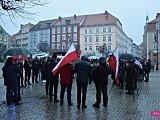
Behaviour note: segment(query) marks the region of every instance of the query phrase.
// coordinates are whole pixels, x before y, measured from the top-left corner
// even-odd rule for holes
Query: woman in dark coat
[[[128,90],[127,94],[132,95],[133,95],[133,92],[135,87],[136,73],[135,67],[134,64],[134,60],[132,60],[128,61],[128,64],[126,66],[126,89]]]
[[[13,63],[13,58],[11,57],[10,56],[7,60],[5,66],[6,64],[7,71],[6,69],[7,83],[7,89],[6,96],[7,102],[7,106],[11,105],[14,101],[15,105],[20,105],[23,103],[18,102],[18,76],[16,75],[21,74],[22,74],[22,73],[19,67],[18,67],[14,64]]]

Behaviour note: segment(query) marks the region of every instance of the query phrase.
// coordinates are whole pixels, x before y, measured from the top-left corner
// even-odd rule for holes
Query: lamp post
[[[156,44],[157,42],[157,59],[156,66],[156,70],[159,70],[158,63],[158,29],[157,32],[156,32],[154,37],[155,39]]]

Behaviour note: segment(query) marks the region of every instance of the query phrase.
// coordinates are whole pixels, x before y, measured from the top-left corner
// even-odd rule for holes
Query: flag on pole
[[[118,69],[119,63],[118,52],[118,48],[116,48],[114,52],[114,53],[111,54],[109,59],[108,60],[109,64],[113,70],[115,74],[116,85],[117,83],[118,85]]]
[[[53,74],[55,75],[58,70],[63,66],[69,63],[78,58],[79,58],[79,55],[75,48],[73,44],[72,44],[69,49],[65,55],[59,62],[52,71]]]

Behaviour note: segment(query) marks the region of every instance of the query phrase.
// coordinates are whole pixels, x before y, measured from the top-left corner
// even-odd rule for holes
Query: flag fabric
[[[106,54],[106,59],[109,58],[109,49],[108,52]]]
[[[117,83],[118,85],[118,68],[119,64],[118,53],[118,48],[116,48],[114,52],[111,54],[109,59],[108,60],[110,66],[113,70],[115,74],[116,85]]]
[[[59,62],[52,71],[53,74],[55,75],[60,68],[65,65],[69,63],[78,58],[79,58],[79,55],[75,48],[73,44],[72,44],[69,49],[65,55]]]

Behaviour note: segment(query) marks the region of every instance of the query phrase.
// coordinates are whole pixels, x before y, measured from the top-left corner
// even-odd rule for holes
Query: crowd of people
[[[81,108],[83,109],[87,108],[86,102],[87,94],[87,90],[88,84],[91,84],[93,80],[95,85],[96,95],[95,94],[96,101],[93,105],[93,107],[99,108],[101,101],[101,92],[103,96],[103,106],[107,108],[108,98],[107,90],[108,82],[108,77],[111,73],[111,77],[113,80],[113,84],[115,84],[115,75],[111,67],[107,63],[106,58],[102,57],[98,60],[90,61],[84,56],[81,57],[81,60],[77,60],[71,63],[69,63],[61,67],[55,75],[54,75],[52,71],[58,63],[60,59],[57,59],[57,55],[53,54],[52,56],[47,59],[40,59],[40,60],[36,57],[32,59],[28,57],[24,61],[20,59],[16,59],[9,57],[6,61],[2,69],[3,70],[4,84],[6,87],[6,93],[7,107],[14,103],[17,105],[21,105],[21,101],[20,88],[39,83],[39,80],[46,80],[46,84],[45,87],[46,93],[49,97],[50,102],[54,101],[55,103],[59,102],[62,106],[64,103],[64,95],[67,88],[67,96],[68,106],[73,106],[72,99],[72,95],[71,95],[73,79],[76,78],[77,92],[77,108],[83,107]],[[123,89],[124,87],[128,90],[126,94],[133,95],[134,91],[137,87],[137,81],[141,81],[140,76],[146,79],[145,82],[149,82],[149,75],[151,67],[151,63],[150,59],[145,63],[140,61],[142,66],[141,67],[135,64],[135,60],[131,60],[127,61],[120,60],[119,65],[119,83],[116,85]],[[59,82],[61,87],[60,96],[60,101],[57,96]],[[39,73],[41,74],[39,78]]]

